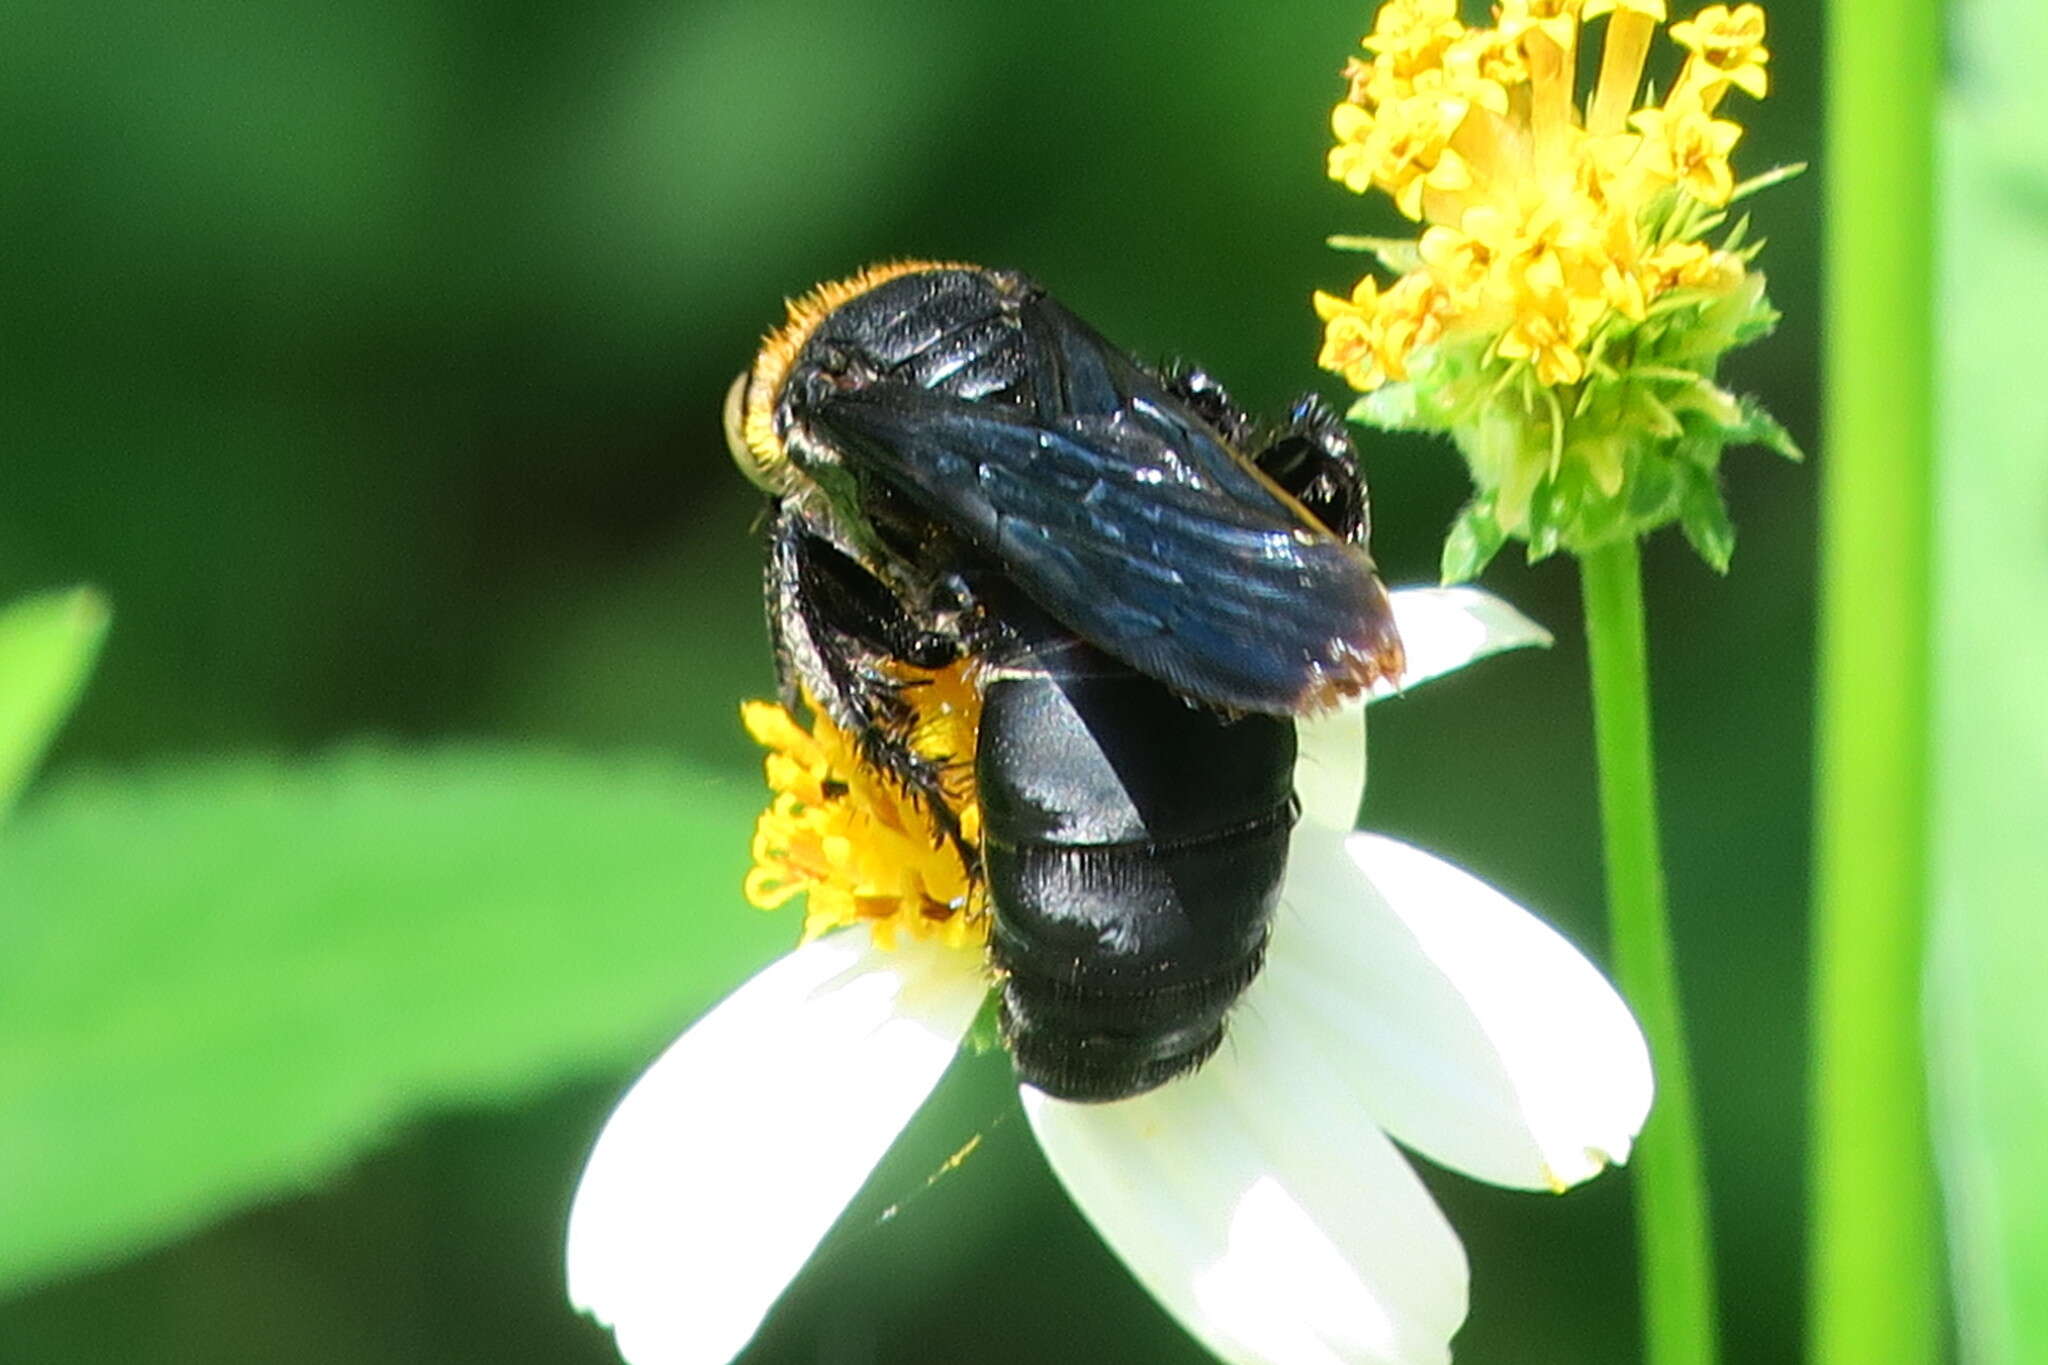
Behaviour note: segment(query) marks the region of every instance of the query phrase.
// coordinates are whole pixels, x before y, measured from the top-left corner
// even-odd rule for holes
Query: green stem
[[[1711,1235],[1701,1146],[1668,922],[1657,819],[1645,628],[1638,549],[1633,539],[1624,539],[1584,555],[1581,572],[1592,688],[1608,906],[1617,978],[1645,1030],[1656,1069],[1658,1095],[1634,1159],[1647,1365],[1712,1365],[1718,1355]]]
[[[1942,1358],[1941,1263],[1925,1079],[1921,1003],[1927,867],[1933,317],[1931,304],[1935,101],[1943,49],[1942,6],[1926,0],[1860,0],[1832,6],[1828,59],[1826,381],[1814,964],[1815,1031],[1810,1300],[1811,1359],[1818,1365],[1923,1365]]]

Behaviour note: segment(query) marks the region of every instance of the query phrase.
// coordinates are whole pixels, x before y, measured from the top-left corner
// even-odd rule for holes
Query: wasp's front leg
[[[956,661],[962,652],[958,640],[925,624],[887,586],[811,526],[786,500],[774,512],[766,581],[769,620],[784,705],[814,707],[852,739],[863,762],[920,798],[940,830],[967,854],[957,818],[945,797],[945,764],[918,752],[912,741],[918,714],[903,693],[917,683],[904,677],[901,669],[936,670]]]

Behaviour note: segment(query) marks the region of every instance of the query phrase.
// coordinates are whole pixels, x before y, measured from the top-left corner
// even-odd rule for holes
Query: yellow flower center
[[[1490,354],[1522,364],[1541,387],[1574,386],[1595,369],[1606,331],[1650,318],[1660,298],[1677,290],[1734,289],[1743,272],[1676,262],[1668,248],[1694,245],[1711,208],[1726,204],[1736,188],[1728,160],[1742,127],[1713,113],[1731,85],[1761,98],[1766,89],[1763,9],[1754,4],[1711,6],[1669,31],[1688,56],[1663,102],[1636,107],[1652,39],[1666,17],[1663,0],[1501,0],[1490,29],[1460,24],[1453,0],[1388,0],[1346,72],[1349,93],[1333,112],[1329,174],[1357,193],[1378,187],[1423,228],[1409,271],[1391,286],[1316,299],[1326,329],[1322,364],[1366,392],[1405,378],[1423,349],[1459,337],[1486,337]],[[1586,23],[1605,19],[1597,77],[1581,107],[1573,75]]]
[[[1710,109],[1726,86],[1733,85],[1756,98],[1764,98],[1768,87],[1766,67],[1769,53],[1763,46],[1766,19],[1760,5],[1744,3],[1731,11],[1727,5],[1711,5],[1692,19],[1672,26],[1672,37],[1693,54],[1674,91],[1674,98],[1695,97]]]
[[[878,944],[892,947],[899,935],[977,949],[986,941],[988,922],[985,891],[978,875],[919,794],[864,761],[855,740],[814,706],[808,731],[781,705],[759,701],[743,704],[742,719],[752,737],[768,750],[764,765],[772,801],[757,819],[744,895],[758,909],[776,909],[800,893],[805,896],[804,940],[844,926],[866,923]],[[981,700],[965,663],[935,672],[902,670],[903,694],[915,717],[909,741],[916,754],[941,765],[945,803],[968,849],[980,847],[980,812],[971,769]]]

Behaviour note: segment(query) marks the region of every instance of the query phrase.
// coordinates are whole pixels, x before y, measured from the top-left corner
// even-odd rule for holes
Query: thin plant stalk
[[[1860,0],[1831,7],[1828,56],[1826,385],[1816,863],[1810,1340],[1815,1365],[1916,1365],[1941,1359],[1941,1267],[1923,1049],[1922,995],[1927,879],[1933,331],[1933,147],[1943,8],[1932,0]]]
[[[1645,1030],[1658,1077],[1658,1101],[1640,1138],[1634,1162],[1647,1365],[1712,1365],[1719,1357],[1712,1248],[1702,1150],[1670,936],[1657,816],[1640,556],[1634,539],[1622,539],[1588,553],[1580,561],[1593,701],[1608,909],[1616,973]]]

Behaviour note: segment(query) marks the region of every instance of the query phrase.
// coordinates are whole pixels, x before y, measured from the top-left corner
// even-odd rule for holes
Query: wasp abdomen
[[[976,767],[983,816],[985,873],[994,911],[991,957],[1002,975],[1002,1027],[1022,1079],[1056,1097],[1108,1101],[1139,1094],[1199,1066],[1220,1044],[1226,1013],[1258,971],[1282,881],[1295,810],[1291,787],[1295,744],[1292,722],[1256,714],[1234,718],[1189,704],[1165,686],[1075,642],[999,671],[985,686]]]

